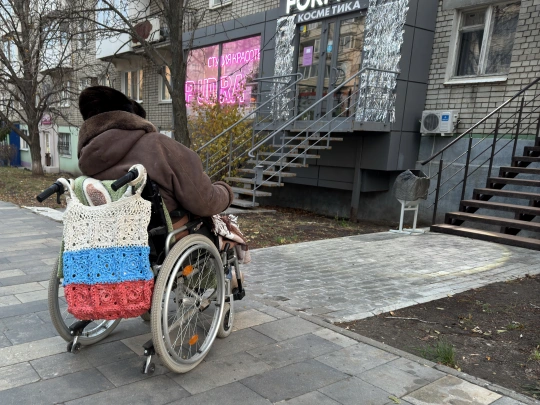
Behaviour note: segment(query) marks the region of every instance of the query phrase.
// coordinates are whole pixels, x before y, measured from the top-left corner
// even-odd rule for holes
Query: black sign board
[[[324,7],[297,13],[296,23],[305,23],[324,18],[327,18],[347,13],[356,12],[367,9],[368,5],[368,0],[349,0],[336,3]]]

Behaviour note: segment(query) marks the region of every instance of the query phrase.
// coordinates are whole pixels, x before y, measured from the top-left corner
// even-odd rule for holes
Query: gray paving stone
[[[0,333],[0,348],[11,346],[12,344],[6,336],[2,333]]]
[[[241,352],[246,352],[252,349],[264,346],[275,342],[276,341],[252,329],[248,328],[233,332],[231,334],[227,339],[221,339],[217,338],[214,342],[208,355],[206,356],[205,361],[209,361],[224,357],[227,357],[233,354]]]
[[[391,394],[355,377],[352,377],[345,380],[324,387],[319,390],[320,392],[344,405],[355,405],[359,404],[366,405],[378,405],[387,403],[390,399]]]
[[[30,314],[41,311],[48,310],[47,300],[43,300],[41,301],[36,301],[27,303],[23,303],[16,305],[12,305],[1,307],[0,314],[0,319],[18,316],[26,314]]]
[[[387,363],[359,374],[358,378],[384,390],[397,397],[401,397],[426,385],[432,382],[433,380],[424,379],[416,375],[411,374],[398,368],[394,362]],[[436,379],[445,375],[441,373]]]
[[[132,383],[138,381],[150,378],[152,377],[147,374],[143,374],[141,371],[145,358],[135,355],[132,351],[132,356],[113,363],[109,363],[98,367],[97,368],[103,375],[117,387]],[[170,372],[156,358],[154,376],[165,374],[165,373]]]
[[[0,392],[0,401],[3,405],[28,404],[37,405],[42,404],[47,405],[60,403],[82,397],[113,388],[112,384],[96,370],[92,369],[73,374],[68,375],[53,379],[38,382],[6,390]]]
[[[33,341],[51,337],[57,336],[57,332],[51,324],[47,324],[40,319],[36,314],[26,314],[19,316],[10,318],[6,318],[2,320],[4,327],[4,334],[10,341],[14,345]]]
[[[40,267],[39,271],[30,271],[26,274],[21,276],[12,277],[8,278],[0,279],[0,281],[4,287],[13,286],[34,282],[38,282],[48,280],[50,280],[51,270],[47,269],[46,271],[43,271],[43,267]],[[35,291],[30,291],[29,292],[25,292],[22,294],[28,294]],[[37,291],[44,291],[43,287],[42,285],[42,289]],[[22,293],[17,293],[18,295]]]
[[[241,312],[235,313],[235,317],[233,325],[233,331],[235,331],[274,321],[277,319],[269,315],[263,313],[255,309],[249,309]]]
[[[504,397],[502,398],[497,400],[490,405],[525,405],[525,404],[521,402],[508,397]]]
[[[272,369],[270,366],[250,355],[246,353],[239,353],[231,356],[199,364],[196,368],[188,373],[170,377],[176,382],[192,394],[196,394],[210,390],[254,375],[259,374]]]
[[[106,343],[102,343],[86,346],[76,355],[79,357],[84,357],[92,366],[97,367],[127,359],[133,358],[135,353],[120,341],[113,341]]]
[[[59,377],[68,374],[72,374],[84,370],[92,368],[92,364],[83,356],[79,356],[78,354],[68,353],[66,352],[30,361],[30,364],[43,380]]]
[[[242,380],[242,383],[263,397],[268,399],[272,402],[276,402],[293,398],[318,389],[322,387],[347,378],[347,375],[314,360],[298,363],[274,370]]]
[[[501,395],[488,390],[455,377],[448,375],[404,397],[405,400],[415,405],[430,405],[435,403],[443,405],[448,404],[464,404],[468,403],[482,405],[486,405],[490,404],[496,400],[501,398]]]
[[[0,271],[0,279],[11,278],[11,277],[22,276],[26,275],[24,272],[18,269],[13,269],[15,270],[8,270]]]
[[[335,405],[340,405],[340,403],[335,401],[322,393],[317,391],[311,392],[292,399],[278,402],[277,401],[276,405]]]
[[[350,375],[359,375],[367,370],[374,368],[398,358],[399,357],[363,343],[359,343],[355,345],[347,347],[335,352],[317,357],[316,360],[327,365]]]
[[[16,305],[22,303],[13,295],[10,295],[6,296],[0,297],[0,308],[12,305]]]
[[[28,282],[30,283],[20,284],[4,287],[0,287],[0,296],[11,295],[28,292],[41,290],[45,289],[37,282]]]
[[[90,405],[103,404],[126,405],[136,404],[147,405],[157,405],[166,404],[189,396],[189,393],[180,387],[167,376],[161,375],[106,391],[91,395],[72,401],[66,403],[66,405]]]
[[[305,334],[314,332],[322,328],[317,325],[297,317],[291,317],[289,318],[281,319],[276,321],[253,327],[256,330],[277,341],[285,340]]]
[[[1,368],[0,369],[0,391],[2,391],[35,382],[40,379],[39,375],[38,375],[29,363],[25,362]]]
[[[186,398],[171,403],[170,405],[199,405],[208,404],[231,405],[245,404],[254,405],[270,405],[271,403],[267,400],[240,383],[233,383],[220,387]]]
[[[274,368],[279,368],[291,364],[314,358],[320,355],[340,350],[342,347],[327,340],[312,334],[307,334],[287,340],[278,342],[251,350],[246,351]]]
[[[103,342],[110,342],[117,341],[148,333],[151,332],[149,322],[145,322],[140,318],[131,318],[133,319],[122,320],[113,333],[106,338]]]
[[[45,339],[30,342],[12,346],[0,348],[0,367],[7,366],[44,357],[60,353],[66,351],[65,341],[59,337],[53,337]]]

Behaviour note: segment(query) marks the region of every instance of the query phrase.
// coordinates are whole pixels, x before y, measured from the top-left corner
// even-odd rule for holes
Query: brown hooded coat
[[[212,183],[210,179],[204,172],[200,158],[195,152],[165,135],[158,133],[155,127],[148,121],[134,114],[123,111],[111,111],[95,115],[87,119],[80,128],[78,147],[79,166],[83,174],[101,180],[110,180],[120,178],[135,164],[142,164],[146,169],[150,178],[159,185],[167,210],[172,211],[181,207],[198,216],[209,216],[223,212],[232,202],[234,196],[230,187],[224,182]]]

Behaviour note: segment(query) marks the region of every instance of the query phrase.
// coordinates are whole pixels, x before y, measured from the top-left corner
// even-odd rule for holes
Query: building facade
[[[458,119],[451,137],[443,137],[438,134],[422,137],[419,152],[419,161],[424,161],[448,144],[459,134],[463,133],[540,76],[540,0],[504,1],[482,0],[439,0],[438,5],[432,61],[429,72],[425,110],[453,111]],[[536,135],[540,100],[535,98],[538,94],[538,86],[534,86],[508,107],[501,110],[501,128],[498,134],[505,134],[509,137],[516,132],[517,109],[522,96],[525,106],[516,151],[522,151],[524,146],[532,146]],[[471,159],[475,158],[479,152],[491,148],[495,123],[495,116],[472,131],[474,150]],[[443,153],[445,164],[452,163],[447,172],[453,173],[464,170],[468,140],[468,136]],[[467,183],[465,196],[470,198],[475,187],[484,187],[488,174],[488,164],[481,165],[486,159],[486,152],[471,163],[470,172],[477,170]],[[439,202],[438,221],[442,221],[445,212],[458,210],[462,189],[460,184],[454,191],[449,191],[456,181],[451,180],[440,191],[450,193]],[[511,144],[495,154],[491,175],[495,175],[501,166],[509,166],[512,159],[513,148]],[[435,197],[432,193],[420,213],[420,217],[426,222],[431,222],[432,206]],[[416,167],[432,175],[438,172],[439,156],[430,163],[423,166],[418,163]],[[461,173],[455,177],[461,179]]]

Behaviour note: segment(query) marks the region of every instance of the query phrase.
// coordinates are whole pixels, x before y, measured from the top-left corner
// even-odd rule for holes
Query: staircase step
[[[474,189],[473,194],[477,194],[497,196],[510,198],[527,199],[531,200],[540,201],[540,194],[523,192],[508,190],[503,190],[484,188],[477,188],[479,189]]]
[[[315,150],[330,150],[333,148],[330,146],[308,145],[307,144],[299,145],[294,145],[290,144],[288,145],[284,145],[282,146],[286,148],[299,149],[307,149],[307,148]],[[278,149],[282,147],[278,145],[277,145],[273,145],[273,146]]]
[[[522,221],[514,219],[496,217],[492,216],[480,215],[475,213],[457,212],[451,212],[446,214],[446,217],[449,218],[465,221],[478,222],[487,224],[507,227],[511,228],[531,230],[531,231],[540,232],[540,223],[526,221]]]
[[[538,180],[531,180],[515,178],[492,177],[491,177],[489,178],[488,179],[488,183],[493,184],[508,184],[528,186],[536,187],[540,187],[540,181]]]
[[[515,156],[512,158],[512,162],[540,162],[540,157],[530,156]]]
[[[277,161],[262,161],[258,162],[255,160],[248,160],[247,164],[248,163],[255,164],[259,164],[269,166],[274,166],[279,167],[279,162]],[[304,168],[310,166],[307,164],[295,163],[291,163],[283,162],[283,166],[295,168]]]
[[[259,206],[259,203],[255,202],[254,204],[252,200],[247,200],[237,199],[235,198],[231,204],[232,206],[236,206],[244,208],[251,208]]]
[[[501,203],[488,201],[470,200],[463,200],[459,205],[467,207],[472,207],[496,210],[514,212],[532,215],[540,215],[540,208],[536,207],[527,206]]]
[[[253,196],[255,193],[255,197],[268,197],[272,195],[272,193],[258,190],[256,191],[251,190],[253,189],[246,189],[238,187],[231,187],[234,193],[248,195]]]
[[[230,182],[234,182],[248,184],[255,184],[255,180],[253,179],[237,177],[227,177],[224,179]],[[273,181],[268,181],[263,184],[263,186],[268,187],[280,187],[284,186],[284,183],[272,182]]]
[[[306,140],[319,141],[321,140],[326,141],[329,139],[325,137],[317,137],[313,136],[307,137],[306,136],[290,137],[285,136],[283,139],[288,140],[295,140],[304,141]],[[332,141],[343,141],[343,138],[335,137],[330,137],[329,140]]]
[[[461,236],[504,244],[538,250],[540,250],[540,240],[495,232],[486,231],[446,224],[431,225],[431,231]]]
[[[252,169],[247,169],[241,168],[243,169],[237,169],[237,172],[254,174],[256,170]],[[264,170],[263,173],[264,175],[269,176],[278,175],[278,172],[277,172],[273,170]],[[281,175],[282,179],[284,177],[296,177],[296,173],[284,172],[282,172]]]
[[[525,152],[531,152],[536,151],[540,152],[540,146],[527,146],[523,149],[525,149]]]
[[[501,167],[500,170],[501,173],[514,173],[533,174],[540,175],[540,168],[536,168],[516,167]]]
[[[290,158],[301,157],[301,158],[305,157],[311,159],[319,159],[321,155],[311,155],[304,152],[305,153],[289,153],[263,152],[259,152],[260,157],[261,156],[273,156],[277,158],[279,157],[284,158]]]

